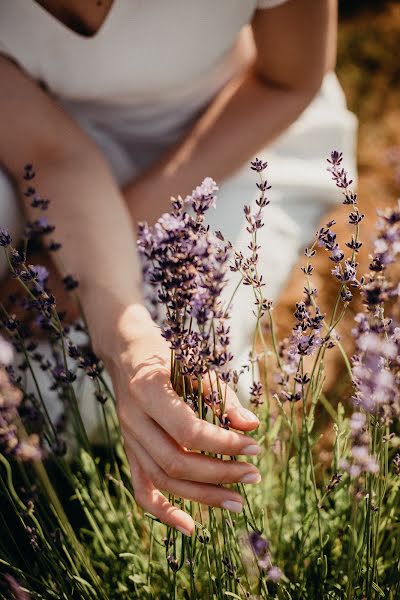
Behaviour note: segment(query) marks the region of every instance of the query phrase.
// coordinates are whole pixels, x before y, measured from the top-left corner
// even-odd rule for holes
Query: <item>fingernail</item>
[[[238,513],[242,512],[243,506],[240,502],[228,500],[223,502],[221,506],[223,508],[232,512]]]
[[[259,420],[257,416],[249,410],[243,407],[239,407],[238,410],[239,415],[245,420],[251,422],[259,422]]]
[[[259,473],[255,472],[249,472],[242,476],[240,480],[241,483],[253,483],[255,484],[260,482],[261,481],[261,477]]]
[[[182,527],[178,527],[177,525],[176,529],[186,536],[190,537],[192,536],[192,532]]]
[[[241,454],[246,455],[254,456],[257,455],[261,452],[261,448],[259,445],[255,444],[252,444],[247,446],[242,449]]]

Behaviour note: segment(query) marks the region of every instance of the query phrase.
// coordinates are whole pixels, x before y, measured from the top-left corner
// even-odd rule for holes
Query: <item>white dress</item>
[[[249,23],[255,10],[272,8],[286,0],[116,0],[99,31],[93,37],[85,37],[67,28],[33,0],[0,0],[0,52],[10,57],[35,79],[41,82],[61,105],[73,116],[100,147],[120,184],[133,180],[144,168],[155,161],[186,132],[220,89],[249,63],[254,51]],[[311,239],[321,217],[340,198],[326,173],[325,158],[333,148],[344,152],[347,167],[355,177],[356,118],[347,110],[344,96],[335,75],[331,73],[326,76],[320,92],[298,120],[274,143],[258,154],[269,162],[268,176],[273,187],[270,193],[271,204],[266,210],[266,225],[260,232],[262,269],[266,283],[266,295],[272,299],[278,296],[302,247]],[[221,182],[217,208],[210,216],[211,224],[222,231],[237,247],[245,247],[247,240],[242,213],[243,205],[256,199],[255,177],[246,164],[228,180]],[[233,348],[239,364],[246,360],[252,326],[249,290],[243,288],[233,308],[232,320]],[[0,169],[0,225],[9,229],[16,235],[22,222],[14,189],[5,174]]]

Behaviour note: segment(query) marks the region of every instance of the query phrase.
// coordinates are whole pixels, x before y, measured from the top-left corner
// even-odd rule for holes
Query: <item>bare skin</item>
[[[336,8],[334,0],[291,0],[286,4],[271,10],[257,11],[252,22],[256,52],[253,66],[221,92],[190,133],[157,164],[123,190],[119,189],[99,149],[51,97],[6,57],[0,57],[0,78],[7,93],[0,96],[0,162],[18,184],[26,162],[34,162],[38,186],[44,196],[52,198],[48,219],[57,226],[57,238],[62,244],[59,271],[74,274],[80,281],[80,297],[88,322],[95,350],[104,361],[112,377],[137,501],[144,509],[190,536],[195,524],[190,515],[171,505],[160,490],[215,506],[240,511],[243,502],[239,494],[218,484],[240,482],[255,483],[259,481],[258,469],[244,461],[219,461],[194,452],[201,450],[232,456],[257,454],[260,449],[245,433],[258,427],[258,418],[242,408],[234,393],[229,393],[227,409],[234,431],[227,431],[197,419],[171,388],[169,381],[169,351],[143,304],[140,269],[136,254],[134,226],[138,219],[153,221],[168,207],[170,195],[188,193],[207,173],[221,182],[291,124],[308,104],[319,88],[324,74],[331,64],[336,41]],[[93,35],[101,26],[112,4],[111,0],[103,0],[101,7],[76,0],[40,0],[43,7],[70,27],[85,35]]]

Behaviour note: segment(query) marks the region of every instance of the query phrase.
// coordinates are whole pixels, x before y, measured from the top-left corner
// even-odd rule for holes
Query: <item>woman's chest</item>
[[[22,67],[34,77],[43,81],[54,93],[68,98],[89,99],[101,99],[115,96],[123,98],[132,95],[143,99],[164,93],[171,94],[175,88],[184,88],[205,77],[220,66],[234,45],[240,30],[250,20],[254,10],[255,0],[153,0],[115,0],[99,31],[92,37],[85,37],[73,31],[61,23],[41,7],[28,0],[15,0],[11,3],[0,2],[0,42]]]

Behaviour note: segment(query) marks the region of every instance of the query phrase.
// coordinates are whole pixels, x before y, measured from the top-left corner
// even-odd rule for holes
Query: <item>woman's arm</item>
[[[40,193],[51,199],[46,215],[51,223],[56,225],[56,237],[63,247],[61,253],[64,274],[70,273],[79,279],[81,299],[90,316],[94,305],[100,308],[99,303],[92,303],[92,297],[102,298],[101,309],[115,311],[117,307],[142,302],[140,269],[137,256],[133,229],[123,197],[117,188],[105,162],[94,144],[51,98],[7,59],[0,56],[0,78],[2,90],[7,90],[0,97],[0,164],[7,170],[18,185],[23,182],[22,177],[25,163],[33,163],[36,173],[35,184]],[[38,218],[37,210],[31,208],[26,198],[23,207],[31,218]]]
[[[16,66],[0,55],[0,79],[4,93],[0,95],[0,164],[20,183],[25,163],[33,163],[37,174],[37,190],[51,201],[48,211],[49,222],[56,225],[56,240],[62,243],[60,267],[63,274],[71,274],[81,282],[78,290],[88,322],[94,349],[104,361],[112,378],[126,449],[130,462],[136,498],[145,509],[167,523],[189,534],[193,531],[194,523],[191,517],[169,503],[159,490],[163,489],[177,495],[213,505],[239,510],[243,504],[240,495],[231,490],[222,488],[218,484],[238,482],[251,473],[257,479],[257,469],[246,462],[220,461],[185,449],[189,448],[227,455],[246,455],[258,453],[259,448],[245,435],[223,429],[196,418],[192,410],[177,397],[169,381],[169,354],[168,347],[142,304],[140,271],[131,221],[125,202],[98,149],[60,107]],[[236,396],[230,394],[228,411],[233,427],[247,431],[257,427],[257,418],[241,408]],[[32,209],[27,205],[27,211],[33,217]]]
[[[256,50],[255,62],[248,71],[228,84],[219,94],[185,139],[156,165],[124,190],[133,219],[155,221],[168,207],[170,195],[189,193],[206,175],[211,175],[218,183],[228,177],[287,128],[301,114],[320,88],[324,73],[333,67],[336,48],[336,28],[337,14],[336,0],[291,0],[275,9],[256,11],[252,24]]]

